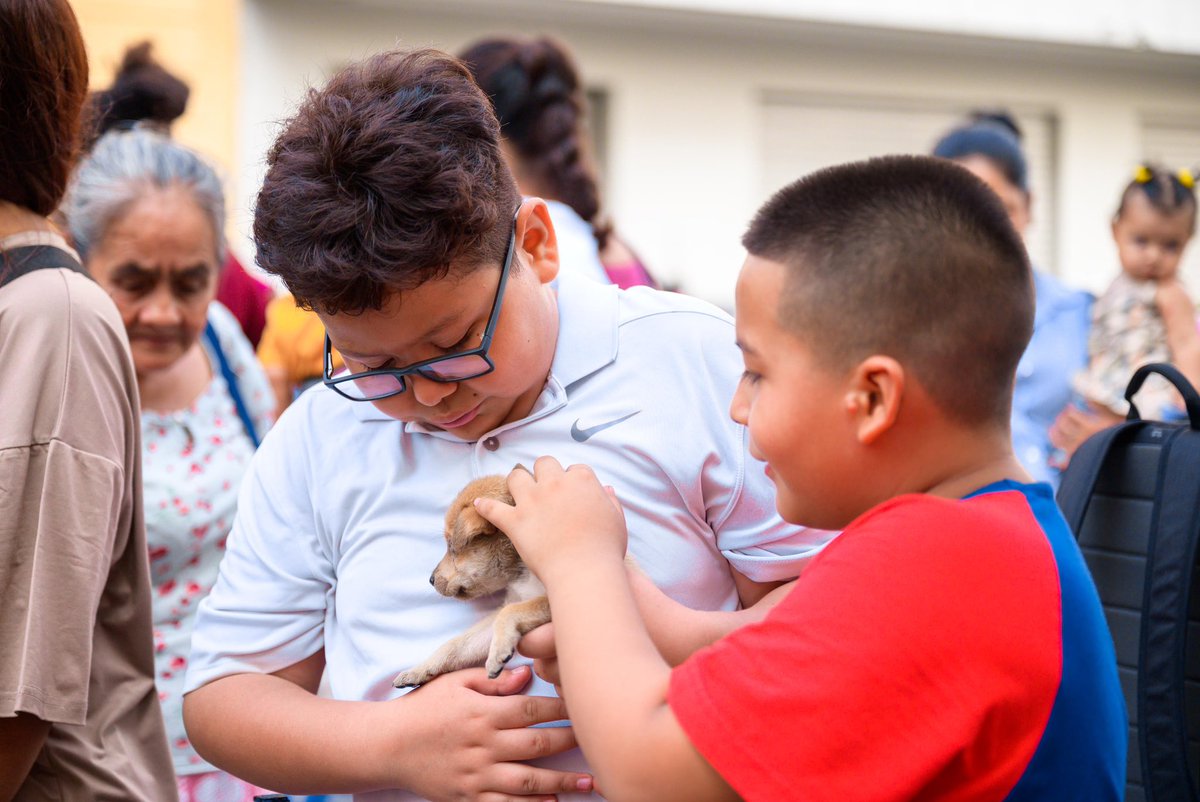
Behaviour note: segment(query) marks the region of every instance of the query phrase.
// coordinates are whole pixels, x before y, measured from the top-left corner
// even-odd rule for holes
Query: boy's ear
[[[897,418],[904,395],[906,377],[903,366],[895,359],[882,355],[873,355],[863,360],[852,372],[846,397],[846,408],[853,418],[858,441],[864,445],[871,445],[892,428]]]
[[[516,227],[516,247],[525,254],[524,261],[537,275],[541,283],[546,284],[552,281],[557,277],[559,269],[559,254],[556,236],[546,203],[541,198],[527,198],[522,204],[517,216]]]

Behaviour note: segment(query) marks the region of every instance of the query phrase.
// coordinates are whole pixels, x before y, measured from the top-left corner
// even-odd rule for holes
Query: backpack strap
[[[1072,533],[1078,539],[1086,512],[1096,486],[1099,475],[1110,451],[1121,435],[1130,429],[1141,425],[1141,421],[1130,421],[1100,431],[1082,443],[1071,457],[1069,470],[1063,473],[1060,486],[1056,494],[1056,501]]]
[[[236,375],[229,364],[221,346],[216,332],[211,322],[207,322],[204,332],[204,337],[218,362],[219,369],[225,381],[239,417],[255,449],[259,448],[260,442],[251,417],[242,397]]]
[[[70,253],[60,248],[49,245],[34,245],[12,248],[0,252],[0,286],[4,286],[14,280],[32,272],[43,269],[68,269],[83,275],[88,275],[77,259]]]
[[[1200,432],[1181,429],[1163,447],[1165,452],[1159,464],[1158,490],[1148,542],[1139,649],[1137,706],[1142,775],[1149,801],[1200,800],[1189,769],[1184,687],[1187,664],[1186,648],[1190,598],[1200,538],[1200,511],[1196,503],[1198,478],[1200,474]]]
[[[1183,398],[1191,429],[1200,431],[1200,395],[1180,370],[1170,363],[1149,363],[1138,368],[1133,375],[1123,396],[1130,406],[1128,420],[1138,419],[1139,414],[1134,403],[1134,397],[1150,373],[1156,373],[1167,379],[1173,385]]]

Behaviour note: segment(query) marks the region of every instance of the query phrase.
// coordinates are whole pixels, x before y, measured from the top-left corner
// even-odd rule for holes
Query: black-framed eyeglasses
[[[495,366],[488,353],[500,313],[506,285],[515,250],[516,230],[516,215],[491,310],[481,342],[478,346],[466,351],[428,359],[402,368],[380,368],[334,376],[331,340],[326,332],[324,344],[324,370],[323,383],[348,399],[354,401],[376,401],[402,393],[407,389],[406,376],[416,374],[431,381],[442,383],[454,383],[483,376],[494,371]]]

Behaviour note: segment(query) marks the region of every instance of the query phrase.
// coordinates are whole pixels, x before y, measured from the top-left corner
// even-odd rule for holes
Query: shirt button
[[[484,449],[495,452],[499,447],[499,441],[495,436],[486,438],[483,442]]]

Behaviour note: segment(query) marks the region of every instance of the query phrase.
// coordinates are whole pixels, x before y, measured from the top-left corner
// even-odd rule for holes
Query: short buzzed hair
[[[499,127],[489,101],[460,61],[437,50],[387,51],[346,67],[322,88],[310,91],[267,155],[267,173],[257,199],[254,226],[258,265],[282,279],[299,304],[330,314],[379,310],[391,294],[449,275],[452,270],[464,272],[503,260],[520,195],[499,147]]]
[[[760,209],[742,240],[751,255],[783,264],[788,272],[777,312],[780,325],[802,339],[822,365],[844,371],[871,354],[886,354],[902,362],[949,417],[970,425],[1008,422],[1016,367],[1033,331],[1034,287],[1027,252],[998,198],[984,183],[963,168],[948,161],[918,156],[891,156],[816,171],[781,190]]]

